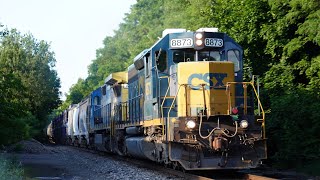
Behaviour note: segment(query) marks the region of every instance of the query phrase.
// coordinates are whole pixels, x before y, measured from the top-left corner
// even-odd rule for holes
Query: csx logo
[[[227,74],[225,73],[207,73],[203,74],[199,73],[200,74],[194,74],[190,75],[188,79],[188,83],[193,90],[197,90],[201,89],[201,84],[206,84],[205,87],[205,89],[213,89],[211,88],[218,89],[225,89],[223,82],[223,79],[227,77]],[[200,81],[198,80],[206,82],[204,83],[199,83],[196,85],[191,82],[196,81]],[[215,85],[213,79],[214,77],[216,81]]]

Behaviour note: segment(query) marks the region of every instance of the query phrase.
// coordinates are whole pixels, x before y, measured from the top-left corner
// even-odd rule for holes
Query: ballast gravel
[[[80,150],[75,148],[62,146],[63,147],[59,147],[60,152],[62,149],[62,153],[57,153],[58,154],[62,154],[65,161],[72,161],[71,165],[79,167],[77,168],[71,168],[73,172],[80,172],[76,176],[71,178],[72,179],[117,179],[128,179],[132,180],[137,179],[137,180],[142,179],[148,180],[174,179],[182,179],[171,175],[165,174],[161,172],[156,172],[156,171],[140,167],[136,165],[131,164],[128,162],[115,160],[115,159],[111,157],[113,155],[101,155],[84,152]],[[71,174],[65,174],[65,176],[69,176]],[[64,153],[68,151],[70,153]]]
[[[61,146],[57,145],[53,146],[47,146],[37,143],[29,143],[27,147],[30,151],[24,151],[17,153],[8,152],[6,156],[14,156],[23,166],[26,179],[42,179],[80,180],[106,180],[110,179],[151,180],[178,179],[183,179],[182,177],[178,177],[161,171],[153,170],[134,164],[132,164],[128,161],[113,157],[117,155],[109,154],[93,153],[83,149],[69,146]],[[30,150],[33,148],[31,144],[38,146],[44,147],[45,150],[36,152]],[[35,149],[39,149],[38,147],[34,147]],[[150,163],[153,167],[152,162]]]

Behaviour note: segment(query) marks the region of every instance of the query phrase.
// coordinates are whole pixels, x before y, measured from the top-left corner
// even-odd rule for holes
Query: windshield
[[[194,52],[192,51],[174,51],[173,54],[173,61],[176,63],[183,62],[194,61]]]
[[[232,61],[234,64],[234,71],[236,72],[240,70],[240,52],[237,50],[229,50],[227,54],[228,57],[228,61]]]
[[[219,61],[221,60],[219,51],[199,51],[198,57],[198,61]]]
[[[195,51],[174,51],[173,54],[173,61],[176,63],[182,62],[195,61],[196,53]],[[198,51],[198,61],[221,61],[221,55],[219,51]]]

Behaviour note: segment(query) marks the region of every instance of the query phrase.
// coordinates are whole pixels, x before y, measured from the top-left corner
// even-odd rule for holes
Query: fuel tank
[[[126,142],[127,154],[131,155],[130,156],[139,158],[148,159],[154,161],[155,161],[155,144],[147,139],[146,137],[129,137],[131,138],[127,138],[125,142]]]

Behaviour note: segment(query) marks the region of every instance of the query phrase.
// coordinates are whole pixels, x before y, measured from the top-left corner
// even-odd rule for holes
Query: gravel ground
[[[34,141],[32,142],[25,142],[22,150],[18,153],[13,153],[9,151],[5,154],[16,159],[21,162],[22,165],[25,170],[25,179],[29,179],[33,178],[40,179],[52,179],[75,180],[89,180],[112,179],[143,179],[147,180],[165,179],[184,179],[163,172],[159,172],[134,165],[122,160],[118,160],[110,155],[100,155],[88,152],[74,147],[66,146],[45,146],[40,143]]]
[[[104,155],[89,152],[83,149],[69,146],[49,145],[44,145],[35,140],[31,140],[27,141],[21,141],[21,142],[6,148],[1,147],[0,154],[1,155],[19,162],[24,169],[24,179],[29,180],[29,179],[58,180],[98,180],[115,179],[146,180],[171,179],[180,180],[185,178],[176,176],[165,172],[150,169],[145,166],[137,165],[129,163],[128,161],[122,160],[115,155],[110,154]],[[319,177],[314,177],[297,175],[296,172],[291,172],[290,179],[319,179]],[[155,166],[151,161],[149,166]],[[277,173],[270,171],[272,175]],[[156,169],[159,167],[157,166],[151,169]]]

